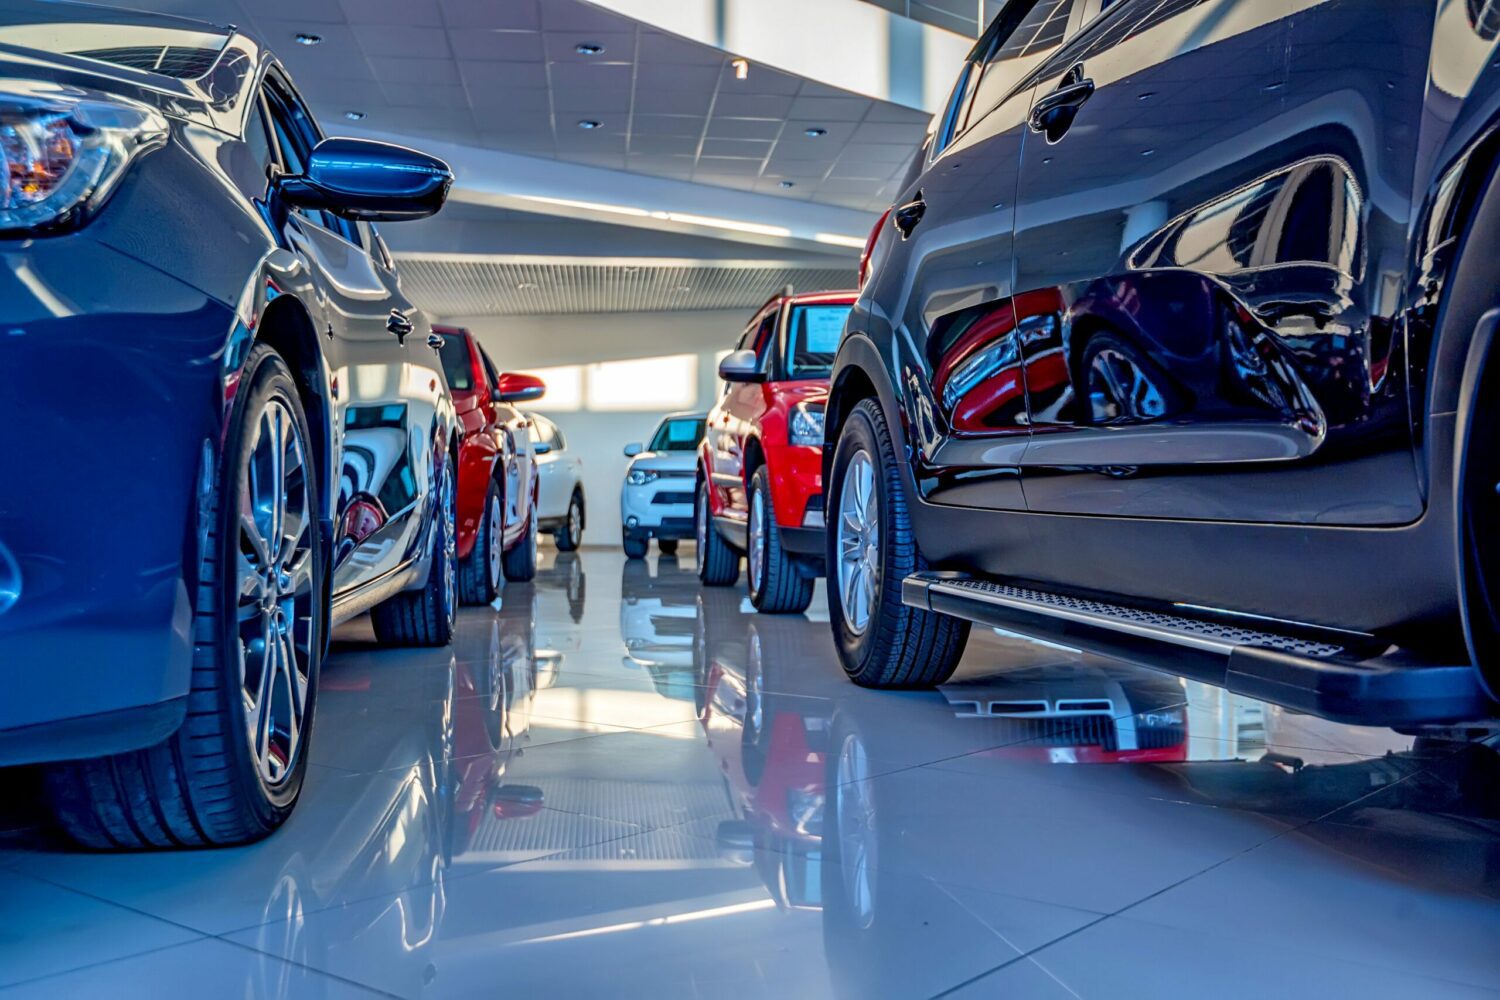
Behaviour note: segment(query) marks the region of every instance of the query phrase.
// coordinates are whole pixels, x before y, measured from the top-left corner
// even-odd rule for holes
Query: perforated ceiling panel
[[[759,261],[640,260],[627,258],[552,258],[409,253],[396,255],[405,293],[431,316],[568,314],[754,308],[788,283],[801,292],[853,288],[854,267]]]

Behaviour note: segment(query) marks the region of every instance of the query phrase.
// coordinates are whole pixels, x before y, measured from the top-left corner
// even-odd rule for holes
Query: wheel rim
[[[847,903],[860,928],[868,928],[873,921],[875,906],[874,873],[877,857],[874,792],[871,787],[869,761],[861,741],[851,733],[844,741],[840,749],[836,795],[842,881]]]
[[[581,511],[575,499],[570,505],[568,515],[568,533],[571,541],[576,544],[581,537],[582,527]]]
[[[1094,419],[1101,422],[1116,419],[1146,420],[1159,418],[1165,414],[1166,406],[1161,392],[1137,363],[1120,352],[1106,348],[1095,354],[1089,366],[1088,387]]]
[[[445,464],[440,485],[440,505],[442,540],[442,608],[451,631],[456,615],[457,572],[453,474],[451,467]]]
[[[254,424],[240,492],[237,567],[237,653],[246,735],[259,777],[270,788],[284,784],[294,772],[301,747],[314,646],[314,578],[313,517],[309,499],[305,446],[297,421],[283,401],[271,399]]]
[[[706,558],[708,522],[708,498],[706,489],[700,489],[695,519],[695,563],[700,576],[704,570]]]
[[[764,548],[766,539],[765,504],[762,491],[756,489],[752,495],[749,516],[749,526],[748,531],[750,582],[753,589],[758,593],[762,586],[765,558]]]
[[[838,509],[837,533],[839,601],[842,620],[851,633],[860,636],[868,627],[880,581],[879,528],[873,463],[868,452],[862,449],[852,455],[841,482]]]
[[[488,563],[489,579],[492,591],[498,589],[500,584],[503,552],[503,522],[501,506],[492,493],[487,501]]]

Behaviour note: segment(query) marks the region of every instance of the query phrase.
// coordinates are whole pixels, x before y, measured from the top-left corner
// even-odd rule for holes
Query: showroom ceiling
[[[250,27],[279,54],[327,127],[336,131],[346,113],[360,114],[358,129],[401,134],[871,211],[888,206],[903,166],[926,129],[927,114],[753,64],[740,80],[731,55],[715,47],[673,36],[576,0],[174,0],[172,11]]]
[[[420,307],[434,316],[521,315],[640,312],[724,309],[754,309],[787,284],[802,290],[849,288],[855,283],[854,266],[836,264],[625,257],[609,258],[416,253],[397,253],[404,292]]]

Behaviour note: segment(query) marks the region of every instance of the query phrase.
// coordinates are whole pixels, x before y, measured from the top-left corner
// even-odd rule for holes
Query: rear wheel
[[[537,568],[537,548],[538,528],[535,504],[533,504],[529,513],[524,536],[509,550],[502,554],[502,565],[505,577],[508,581],[519,582],[529,582],[535,577]]]
[[[768,467],[761,465],[751,477],[748,534],[749,591],[752,603],[759,612],[801,614],[811,603],[815,581],[812,576],[804,572],[796,557],[784,549],[779,528],[775,520]]]
[[[679,544],[677,539],[658,539],[658,548],[661,554],[671,556],[677,555]]]
[[[581,493],[575,490],[571,497],[566,515],[562,524],[554,533],[554,543],[560,551],[569,552],[574,551],[580,546],[584,527],[583,518],[583,499]]]
[[[831,626],[845,671],[856,684],[880,688],[920,688],[942,683],[953,674],[969,635],[969,622],[901,604],[902,582],[909,574],[927,568],[916,545],[892,438],[877,400],[865,399],[854,408],[841,431],[830,474],[827,564],[830,568],[828,593]]]
[[[45,780],[58,823],[79,843],[100,849],[224,845],[253,841],[270,833],[288,817],[301,790],[312,723],[323,638],[323,573],[316,468],[304,412],[288,367],[271,348],[259,344],[250,352],[230,423],[209,517],[208,544],[196,576],[192,680],[186,719],[176,734],[154,747],[103,758],[52,765]]]
[[[649,548],[649,540],[642,538],[635,538],[627,536],[622,536],[622,547],[627,558],[633,560],[645,558]]]
[[[492,478],[489,484],[481,519],[474,546],[469,556],[462,561],[459,573],[460,593],[464,604],[479,605],[489,604],[499,596],[502,587],[501,566],[503,527],[503,501],[498,483]]]
[[[377,640],[383,644],[397,646],[439,647],[447,645],[453,637],[457,600],[457,568],[455,534],[453,461],[446,459],[437,475],[438,490],[433,543],[428,576],[421,590],[399,593],[371,609],[371,621]]]
[[[712,524],[706,483],[699,485],[695,514],[697,573],[701,583],[710,586],[728,586],[737,582],[740,570],[740,556],[723,538]]]

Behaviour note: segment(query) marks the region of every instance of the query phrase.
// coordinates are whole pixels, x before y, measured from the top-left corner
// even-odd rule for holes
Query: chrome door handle
[[[386,329],[397,337],[399,343],[404,346],[404,339],[414,331],[414,326],[411,320],[404,314],[398,310],[392,309],[387,320]]]
[[[913,231],[925,215],[927,205],[919,189],[913,200],[896,208],[892,214],[893,224],[901,234],[903,240],[908,239]]]

